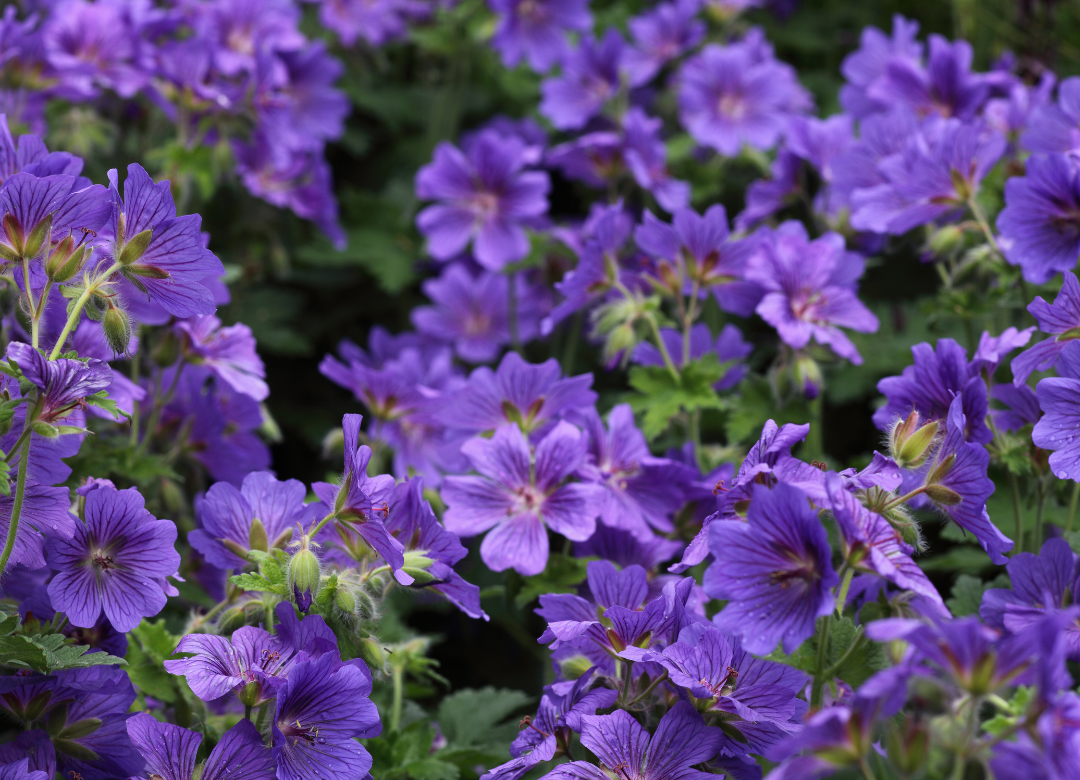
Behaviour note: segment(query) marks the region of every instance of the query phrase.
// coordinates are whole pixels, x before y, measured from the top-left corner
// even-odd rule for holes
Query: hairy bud
[[[920,467],[933,451],[933,445],[939,430],[939,422],[930,422],[918,427],[918,413],[913,411],[906,419],[895,424],[890,434],[890,456],[903,468],[911,469]]]
[[[152,229],[147,229],[137,234],[127,241],[117,256],[117,261],[122,265],[127,266],[139,260],[145,253],[152,238]]]
[[[102,321],[104,334],[109,346],[115,354],[125,354],[131,339],[131,330],[130,319],[120,308],[111,307],[106,311]]]
[[[310,609],[312,602],[317,595],[320,587],[322,574],[320,562],[311,548],[315,546],[306,535],[301,537],[299,549],[293,555],[289,563],[287,573],[287,584],[298,608],[305,613]]]

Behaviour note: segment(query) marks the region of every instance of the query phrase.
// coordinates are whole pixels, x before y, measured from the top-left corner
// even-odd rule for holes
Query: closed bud
[[[259,519],[255,518],[252,523],[249,533],[249,549],[265,552],[269,551],[269,545],[267,533],[265,527]]]
[[[187,504],[185,498],[184,494],[177,482],[171,479],[163,479],[160,484],[161,498],[163,504],[170,516],[176,516],[182,512]]]
[[[310,609],[312,602],[318,593],[321,581],[321,566],[317,557],[310,547],[314,546],[306,535],[301,538],[300,547],[290,560],[287,572],[287,584],[297,606],[304,614]]]
[[[131,336],[130,318],[119,308],[111,307],[106,311],[102,321],[104,334],[110,348],[116,354],[126,354]]]
[[[69,281],[81,270],[83,262],[87,254],[87,247],[81,247],[70,254],[66,251],[62,252],[58,250],[51,255],[46,264],[46,271],[49,279],[57,283],[61,283]],[[69,236],[64,242],[72,241]]]
[[[962,245],[964,237],[964,230],[957,225],[951,224],[935,230],[930,236],[926,245],[935,256],[941,256],[950,254],[956,250]]]
[[[907,437],[901,444],[895,458],[896,462],[903,468],[917,468],[923,464],[929,456],[932,450],[932,446],[939,429],[939,423],[935,421],[923,425]]]
[[[819,364],[813,358],[806,355],[799,355],[796,360],[794,366],[794,375],[795,385],[806,398],[813,400],[817,397],[824,382],[823,376]]]
[[[899,457],[899,453],[907,439],[918,429],[919,412],[913,410],[904,420],[894,423],[889,435],[890,456],[895,460]]]
[[[338,587],[335,592],[334,597],[335,607],[342,612],[349,615],[355,614],[357,605],[356,599],[353,593],[348,589]]]
[[[375,638],[371,637],[365,637],[357,643],[360,656],[372,671],[385,672],[386,662],[386,658],[384,650]]]
[[[127,266],[137,261],[143,256],[151,241],[152,237],[152,229],[147,229],[137,234],[125,243],[116,260],[122,265]]]
[[[49,423],[42,420],[38,420],[32,423],[31,428],[33,432],[45,438],[55,438],[59,436],[59,430],[54,426]]]
[[[32,230],[26,241],[24,249],[24,256],[29,259],[37,257],[40,253],[51,231],[53,219],[53,215],[49,214],[38,223]]]
[[[953,506],[961,503],[962,498],[958,493],[947,487],[935,484],[925,487],[925,494],[935,503],[942,506]]]

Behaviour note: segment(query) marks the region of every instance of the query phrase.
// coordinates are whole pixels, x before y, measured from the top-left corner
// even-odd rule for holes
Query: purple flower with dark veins
[[[489,531],[479,549],[486,566],[498,572],[511,568],[526,576],[538,574],[545,568],[549,556],[548,528],[573,541],[584,541],[593,534],[600,509],[600,490],[592,485],[563,482],[585,461],[587,441],[578,429],[564,421],[557,424],[536,446],[534,459],[527,440],[516,424],[499,427],[491,439],[476,436],[461,447],[480,476],[447,476],[443,483],[442,496],[447,505],[444,521],[447,529],[461,536],[473,536]]]
[[[255,707],[273,698],[296,664],[328,654],[338,657],[336,638],[321,616],[311,615],[299,620],[291,603],[282,601],[275,609],[279,622],[274,636],[261,627],[243,626],[233,632],[231,639],[211,634],[189,634],[182,638],[174,653],[193,654],[187,658],[163,661],[168,673],[185,677],[193,693],[204,701],[213,701],[234,692],[245,705]]]
[[[757,253],[748,263],[745,280],[758,284],[766,292],[755,310],[764,320],[775,327],[782,340],[793,349],[803,349],[812,341],[831,348],[838,355],[857,365],[862,363],[862,358],[854,345],[839,328],[843,327],[866,333],[876,332],[878,319],[857,297],[857,280],[863,273],[864,261],[861,255],[846,251],[843,237],[831,232],[811,241],[802,223],[790,221],[761,236]]]
[[[12,342],[7,348],[7,358],[18,366],[24,376],[39,392],[39,409],[36,419],[51,423],[58,423],[70,415],[87,397],[107,388],[112,384],[112,373],[107,364],[102,361],[91,358],[85,361],[65,358],[49,361],[38,349],[21,342]]]
[[[736,156],[743,145],[762,150],[770,149],[780,140],[790,117],[807,111],[813,106],[809,94],[799,85],[794,69],[775,59],[771,48],[757,35],[749,35],[744,40],[727,46],[709,44],[683,65],[678,75],[678,98],[681,122],[697,142],[715,149],[725,156]]]
[[[473,241],[473,255],[482,266],[494,271],[525,257],[530,249],[524,226],[528,221],[547,213],[550,182],[547,172],[522,170],[527,163],[527,145],[519,138],[489,131],[479,135],[465,153],[448,143],[441,143],[435,150],[433,162],[421,168],[416,177],[416,194],[419,199],[440,201],[422,210],[417,217],[417,227],[428,240],[428,250],[435,259],[447,260],[457,256]]]
[[[108,220],[110,209],[107,191],[100,185],[89,185],[84,177],[62,174],[39,177],[29,172],[20,172],[7,178],[0,189],[0,216],[3,220],[3,228],[0,232],[0,258],[10,263],[25,256],[29,260],[49,256],[53,251],[80,252],[87,237],[102,229]],[[45,245],[51,236],[52,245]]]
[[[583,761],[573,761],[557,766],[541,780],[608,780],[611,776],[626,780],[684,780],[706,774],[690,768],[712,759],[719,751],[725,737],[720,729],[708,727],[690,704],[680,700],[663,716],[651,738],[634,717],[624,710],[618,710],[608,715],[581,717],[581,743],[599,759],[602,767]]]
[[[975,116],[991,93],[991,85],[986,77],[972,72],[973,47],[967,41],[959,40],[951,43],[939,35],[930,35],[928,61],[925,70],[911,57],[891,57],[881,78],[875,81],[867,91],[869,97],[881,104],[890,105],[900,102],[906,103],[920,116],[933,115],[969,120]]]
[[[146,775],[153,780],[190,780],[194,777],[196,758],[203,735],[169,723],[162,723],[149,714],[140,712],[132,716],[126,723],[127,732],[132,742],[146,761]],[[265,747],[258,731],[250,720],[244,719],[224,733],[201,768],[200,780],[274,780],[276,773],[273,751]]]
[[[487,367],[477,368],[470,374],[467,385],[449,398],[438,416],[441,422],[453,429],[471,433],[487,432],[508,424],[516,424],[525,434],[541,434],[567,413],[590,408],[595,404],[596,394],[589,389],[594,378],[590,373],[563,379],[558,362],[552,358],[540,364],[528,364],[517,352],[508,352],[494,371]]]
[[[578,46],[564,59],[562,73],[558,76],[547,79],[541,84],[542,97],[539,110],[558,130],[573,130],[581,128],[592,118],[600,113],[609,99],[613,98],[619,90],[621,81],[621,65],[626,43],[618,29],[609,28],[599,42],[587,37],[578,42]]]
[[[731,240],[725,208],[720,204],[710,207],[702,216],[687,207],[674,211],[672,224],[663,223],[647,210],[641,225],[636,228],[634,237],[639,247],[661,265],[667,263],[684,282],[685,290],[679,292],[690,292],[691,286],[696,281],[701,296],[711,289],[722,309],[743,316],[749,316],[761,299],[762,287],[744,278],[757,245],[754,238]]]
[[[240,489],[226,482],[214,483],[204,496],[195,500],[195,510],[202,527],[188,533],[189,544],[205,556],[210,564],[222,569],[241,569],[248,565],[247,554],[252,549],[264,552],[274,548],[283,548],[292,535],[297,521],[308,516],[304,503],[306,490],[303,484],[295,480],[279,481],[269,472],[252,472],[246,476]]]
[[[1072,271],[1065,271],[1062,275],[1062,286],[1052,305],[1038,295],[1027,308],[1037,321],[1039,330],[1053,336],[1036,344],[1013,359],[1011,364],[1015,385],[1022,386],[1033,372],[1052,369],[1056,364],[1060,354],[1067,344],[1080,337],[1080,282]]]
[[[178,322],[175,327],[184,339],[184,350],[188,361],[197,365],[203,365],[239,392],[248,395],[257,401],[264,401],[269,395],[269,389],[265,381],[265,366],[256,351],[256,342],[250,328],[242,323],[222,327],[220,319],[213,315],[205,315]]]
[[[727,751],[741,753],[749,750],[769,757],[780,758],[788,754],[775,751],[776,744],[797,730],[807,707],[806,702],[798,698],[808,679],[806,674],[786,665],[756,658],[744,650],[738,639],[724,634],[713,624],[694,624],[683,629],[676,642],[660,651],[627,648],[619,656],[635,661],[652,661],[666,669],[673,684],[688,690],[693,702],[706,711],[724,712],[728,725],[744,736],[745,744],[729,739],[724,745]]]
[[[651,118],[642,110],[635,106],[626,111],[622,122],[625,139],[623,154],[626,164],[638,185],[652,194],[660,206],[670,212],[689,206],[690,196],[690,184],[671,178],[667,165],[667,149],[660,135],[662,123],[659,118]]]
[[[925,494],[938,509],[963,529],[973,534],[994,563],[1000,565],[1006,562],[1005,554],[1014,544],[991,521],[986,509],[986,501],[994,491],[994,483],[987,475],[990,455],[982,445],[965,440],[965,417],[963,392],[954,398],[949,408],[944,441],[926,470]],[[1033,434],[1034,442],[1039,445],[1039,434]]]
[[[893,17],[892,35],[888,37],[882,30],[869,25],[862,30],[859,49],[845,57],[841,65],[841,71],[847,82],[841,89],[839,97],[841,106],[859,120],[879,112],[887,112],[894,101],[880,101],[868,94],[869,89],[883,78],[890,63],[898,61],[907,63],[917,68],[922,58],[923,46],[917,40],[919,25],[917,21],[910,21],[897,13]]]
[[[594,715],[597,710],[612,706],[617,698],[617,691],[600,687],[590,687],[595,669],[591,669],[576,680],[554,683],[546,687],[535,717],[523,719],[524,726],[510,746],[512,760],[488,771],[480,780],[517,780],[539,763],[553,759],[558,751],[569,745],[571,732],[581,731],[581,717]]]
[[[1058,376],[1041,379],[1036,388],[1039,405],[1044,414],[1032,431],[1032,440],[1036,446],[1051,451],[1049,466],[1057,478],[1080,481],[1080,436],[1077,431],[1080,414],[1076,393],[1080,388],[1080,342],[1070,340],[1058,356],[1057,369]]]
[[[47,538],[70,539],[76,534],[78,524],[70,513],[70,499],[67,487],[52,487],[29,483],[25,489],[19,524],[11,554],[3,574],[19,564],[31,570],[37,570],[45,566],[44,547]],[[14,502],[12,496],[0,496],[0,538],[7,539]]]
[[[683,506],[684,489],[693,476],[683,464],[651,455],[644,436],[635,425],[633,413],[628,404],[619,404],[609,413],[607,430],[594,408],[585,413],[584,427],[588,438],[588,460],[576,471],[580,478],[598,487],[603,497],[599,518],[605,525],[630,531],[643,538],[652,537],[654,528],[664,533],[675,531],[670,515]]]
[[[749,653],[764,654],[772,652],[781,640],[785,653],[791,653],[814,632],[816,619],[831,612],[835,603],[831,589],[840,582],[831,562],[831,552],[824,527],[801,490],[780,482],[772,490],[755,484],[746,523],[736,521],[716,523],[710,529],[709,543],[716,561],[706,570],[703,586],[710,597],[730,600],[728,604],[713,620],[721,629],[739,636]]]
[[[541,290],[528,282],[523,274],[506,275],[481,269],[478,274],[472,274],[462,262],[447,265],[438,278],[425,281],[422,286],[424,292],[434,305],[414,308],[410,316],[417,331],[436,340],[453,343],[456,355],[466,362],[482,363],[494,360],[503,348],[511,343],[510,313],[509,307],[511,282],[515,285],[515,308],[517,336],[521,343],[527,343],[538,335],[544,300]]]
[[[1071,272],[1076,266],[1080,248],[1080,165],[1072,155],[1053,154],[1045,156],[1034,156],[1027,160],[1026,175],[1010,177],[1005,183],[1005,208],[999,213],[996,224],[1001,235],[1000,245],[1009,263],[1020,267],[1024,277],[1029,282],[1042,285],[1059,272]]]
[[[1038,555],[1026,552],[1013,556],[1006,565],[1012,587],[1008,589],[991,588],[984,592],[979,612],[980,617],[989,625],[1011,634],[1023,634],[1031,630],[1050,613],[1059,612],[1077,601],[1078,559],[1064,539],[1054,538],[1046,541]],[[1072,619],[1064,628],[1063,635],[1066,656],[1071,660],[1080,660],[1080,623]]]
[[[593,26],[587,0],[489,0],[488,4],[496,14],[497,22],[491,45],[498,52],[505,67],[515,67],[524,58],[532,69],[540,73],[545,73],[562,60],[568,49],[566,32],[586,32]]]
[[[278,694],[272,729],[278,780],[309,780],[313,777],[331,776],[343,780],[362,780],[372,767],[372,757],[356,739],[374,737],[382,733],[378,710],[368,697],[371,691],[371,674],[361,660],[355,660],[343,664],[330,652],[315,660],[298,663],[292,670]]]
[[[624,64],[631,86],[641,86],[648,82],[670,61],[698,45],[705,36],[706,25],[698,19],[699,3],[695,0],[674,0],[674,2],[661,3],[651,10],[627,21],[634,44],[626,52]]]
[[[216,308],[212,292],[204,283],[209,277],[219,277],[225,272],[221,262],[204,244],[201,228],[201,217],[194,215],[177,216],[169,181],[155,183],[141,165],[130,164],[121,197],[116,169],[109,171],[110,193],[114,203],[111,223],[102,235],[114,245],[110,256],[102,263],[118,265],[120,299],[134,298],[151,301],[176,317],[213,314]]]
[[[901,153],[882,159],[877,167],[885,183],[852,192],[851,225],[854,229],[900,235],[913,228],[961,211],[975,196],[983,179],[1005,152],[1006,142],[1003,136],[983,125],[965,123],[957,119],[929,120],[919,133],[911,138]]]
[[[102,611],[117,630],[124,632],[133,630],[144,617],[154,617],[166,604],[166,595],[178,595],[178,591],[165,580],[177,574],[181,558],[175,549],[177,527],[172,521],[155,519],[145,508],[143,498],[135,488],[120,490],[106,486],[92,491],[85,497],[85,522],[77,523],[74,535],[69,540],[51,536],[45,545],[48,565],[57,572],[47,590],[56,610],[65,612],[73,625],[89,628],[95,625]]]
[[[59,174],[77,176],[82,172],[83,160],[67,152],[49,152],[41,138],[36,135],[28,134],[21,135],[16,142],[10,131],[7,117],[0,114],[0,185],[16,174],[24,171],[38,177],[42,177]]]

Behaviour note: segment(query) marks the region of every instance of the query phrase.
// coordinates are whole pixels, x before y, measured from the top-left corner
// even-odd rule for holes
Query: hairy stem
[[[8,532],[3,551],[0,555],[0,577],[5,571],[13,550],[18,533],[20,516],[25,496],[31,435],[26,435],[21,448],[16,490],[9,525]],[[25,426],[25,430],[29,430],[32,416],[28,410]]]

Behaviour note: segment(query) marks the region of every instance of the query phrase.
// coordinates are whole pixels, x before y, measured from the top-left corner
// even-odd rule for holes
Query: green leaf
[[[0,665],[44,672],[68,668],[82,668],[91,666],[113,664],[124,664],[125,660],[105,653],[89,653],[90,647],[71,645],[67,637],[61,634],[31,636],[19,635],[11,635],[0,637]]]
[[[339,251],[324,239],[320,239],[300,249],[297,254],[297,260],[311,266],[332,268],[346,266],[355,266],[363,269],[377,279],[382,289],[391,294],[398,294],[412,283],[417,277],[414,261],[418,248],[405,232],[395,233],[373,227],[366,227],[349,230],[347,248]]]
[[[269,592],[283,595],[287,594],[287,589],[284,584],[275,584],[271,582],[265,577],[260,574],[248,573],[238,575],[234,575],[229,578],[229,582],[247,592]]]
[[[1001,574],[991,582],[985,582],[978,578],[967,574],[960,574],[953,587],[951,595],[946,604],[955,617],[959,617],[978,614],[979,609],[985,591],[991,588],[1008,588],[1010,584],[1009,576]]]
[[[533,699],[520,691],[490,687],[480,689],[466,689],[455,692],[444,698],[439,707],[437,719],[450,747],[460,748],[491,744],[509,744],[518,730],[516,719],[511,718]]]
[[[163,669],[163,661],[172,656],[180,638],[168,632],[163,619],[153,623],[145,619],[129,635],[129,646],[125,657],[128,663],[128,673],[135,687],[145,694],[169,703],[174,703],[179,699],[178,677],[170,674]]]
[[[768,380],[764,377],[750,376],[740,384],[741,392],[737,399],[729,402],[731,409],[727,419],[726,429],[730,442],[742,442],[756,440],[760,436],[762,427],[767,420],[772,419],[779,425],[787,423],[803,423],[810,419],[809,409],[804,399],[800,398],[782,405],[776,397]]]
[[[654,366],[634,366],[629,373],[629,383],[640,395],[631,397],[630,402],[636,412],[643,412],[642,431],[649,440],[654,439],[666,430],[672,419],[681,412],[692,412],[704,409],[723,409],[725,405],[712,387],[726,372],[726,366],[720,363],[715,353],[709,353],[699,359],[684,365],[677,380],[667,368]]]
[[[131,416],[120,409],[115,401],[109,397],[107,391],[103,390],[84,398],[85,402],[90,405],[103,409],[113,415],[114,418],[118,420],[124,417],[130,420]]]
[[[455,764],[446,762],[433,757],[430,757],[408,763],[403,767],[410,777],[416,780],[456,780],[460,775],[460,770]]]
[[[515,605],[521,609],[543,594],[550,593],[572,593],[577,586],[585,580],[587,563],[595,558],[576,558],[556,553],[549,555],[548,565],[541,574],[524,578],[522,587],[515,597]]]

